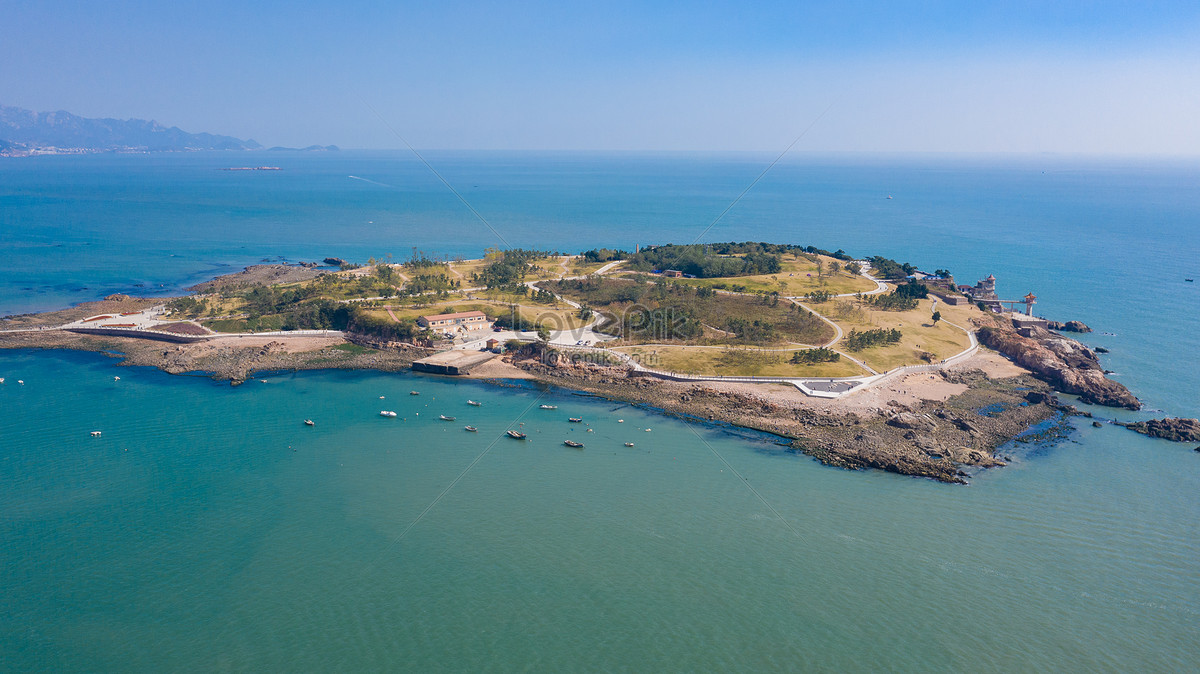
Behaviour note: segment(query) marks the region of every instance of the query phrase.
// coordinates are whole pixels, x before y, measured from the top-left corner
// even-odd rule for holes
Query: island
[[[999,449],[1013,439],[1035,441],[1066,433],[1068,418],[1081,412],[1057,396],[1070,393],[1086,403],[1138,410],[1142,404],[1123,385],[1108,378],[1095,351],[1061,333],[1087,331],[1079,322],[1055,323],[1033,315],[1034,294],[1010,301],[997,296],[995,277],[960,286],[945,268],[929,272],[881,256],[863,257],[801,245],[746,242],[589,250],[578,254],[522,249],[489,249],[482,259],[453,259],[414,250],[408,260],[370,259],[360,265],[334,256],[321,263],[256,265],[190,288],[190,294],[165,300],[116,295],[61,311],[7,317],[0,321],[0,348],[67,348],[118,354],[125,364],[154,366],[172,373],[204,372],[236,384],[265,371],[329,368],[409,370],[480,379],[502,385],[529,380],[654,408],[699,423],[729,424],[774,434],[792,450],[836,467],[879,469],[954,483],[965,482],[975,470],[1007,464]]]

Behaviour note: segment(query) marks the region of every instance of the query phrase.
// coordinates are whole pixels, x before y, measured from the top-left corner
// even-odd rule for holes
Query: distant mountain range
[[[206,133],[188,133],[176,127],[166,127],[154,121],[136,119],[122,120],[107,118],[100,119],[86,118],[63,111],[39,113],[15,107],[0,106],[0,155],[19,156],[34,154],[49,154],[111,152],[221,150],[253,150],[264,149],[256,141]],[[304,150],[337,150],[337,146],[310,146]],[[270,148],[276,150],[291,148]]]

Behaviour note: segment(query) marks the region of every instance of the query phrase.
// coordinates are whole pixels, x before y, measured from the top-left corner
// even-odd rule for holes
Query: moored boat
[[[468,399],[467,404],[474,406],[481,406],[482,404],[483,403],[476,401]]]
[[[552,410],[557,409],[557,406],[555,405],[542,404],[541,406],[540,404],[540,409],[548,410]]]
[[[452,416],[440,415],[439,414],[439,419],[443,420],[444,421],[454,421],[456,418]]]
[[[526,434],[518,432],[514,430],[509,430],[505,433],[510,437],[516,439],[526,439]]]
[[[475,427],[469,425],[464,427],[464,430],[470,432],[476,432],[479,430]]]
[[[315,422],[313,420],[309,419],[305,419],[303,423],[307,426],[315,426]]]
[[[634,443],[632,442],[625,442],[624,445],[626,447],[634,447]]]
[[[417,391],[413,390],[414,391],[410,391],[410,395],[419,395],[421,394]]]
[[[572,418],[568,418],[568,421],[572,423],[581,423],[583,418],[579,418],[573,417]]]
[[[390,411],[384,410],[379,412],[380,416],[392,418],[397,417],[397,413],[394,411]]]
[[[566,446],[574,448],[583,448],[585,444],[570,440],[566,440],[563,444]]]

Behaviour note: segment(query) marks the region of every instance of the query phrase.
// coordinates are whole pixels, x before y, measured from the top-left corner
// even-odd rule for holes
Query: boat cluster
[[[505,434],[512,439],[527,440],[527,434],[515,429],[508,429]],[[581,449],[585,447],[584,443],[573,440],[566,440],[562,443],[568,447]],[[390,410],[380,410],[379,415],[386,418],[398,418],[398,412]],[[440,414],[438,418],[443,421],[456,421],[456,416]],[[567,422],[578,424],[583,423],[583,417],[568,417]],[[558,410],[558,405],[542,404],[539,409],[550,410]],[[471,425],[465,425],[462,430],[473,433],[478,432],[478,428]],[[483,403],[468,398],[467,404],[479,408]],[[306,419],[302,422],[308,426],[315,426],[315,422],[311,419]],[[624,442],[625,447],[634,447],[634,442]],[[409,392],[413,396],[421,394],[414,390]],[[617,423],[624,423],[624,419],[619,419]],[[588,428],[587,432],[592,433],[594,429]],[[93,436],[98,436],[100,432],[94,432]],[[386,396],[378,396],[382,401]],[[649,432],[652,429],[646,428],[645,431]],[[0,383],[4,382],[0,378]]]

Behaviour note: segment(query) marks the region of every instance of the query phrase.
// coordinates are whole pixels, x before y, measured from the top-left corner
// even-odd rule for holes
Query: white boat
[[[630,442],[625,442],[624,445],[626,447],[634,447],[634,443]]]
[[[557,405],[552,405],[542,404],[544,405],[540,405],[540,409],[548,410],[552,410],[557,409]]]
[[[397,413],[394,411],[389,411],[385,410],[379,412],[380,416],[392,418],[396,417]]]
[[[304,419],[304,424],[308,426],[315,426],[315,422],[313,420],[309,419]]]
[[[119,381],[120,379],[120,377],[118,376],[114,376],[114,381]]]
[[[410,395],[419,395],[421,394],[417,391],[413,390],[414,391],[410,391]]]
[[[454,421],[456,418],[452,416],[443,415],[439,415],[439,419],[443,420],[444,421]]]
[[[101,437],[101,431],[91,431],[90,433],[91,437]]]
[[[467,404],[474,406],[481,406],[482,404],[483,403],[468,399]]]

